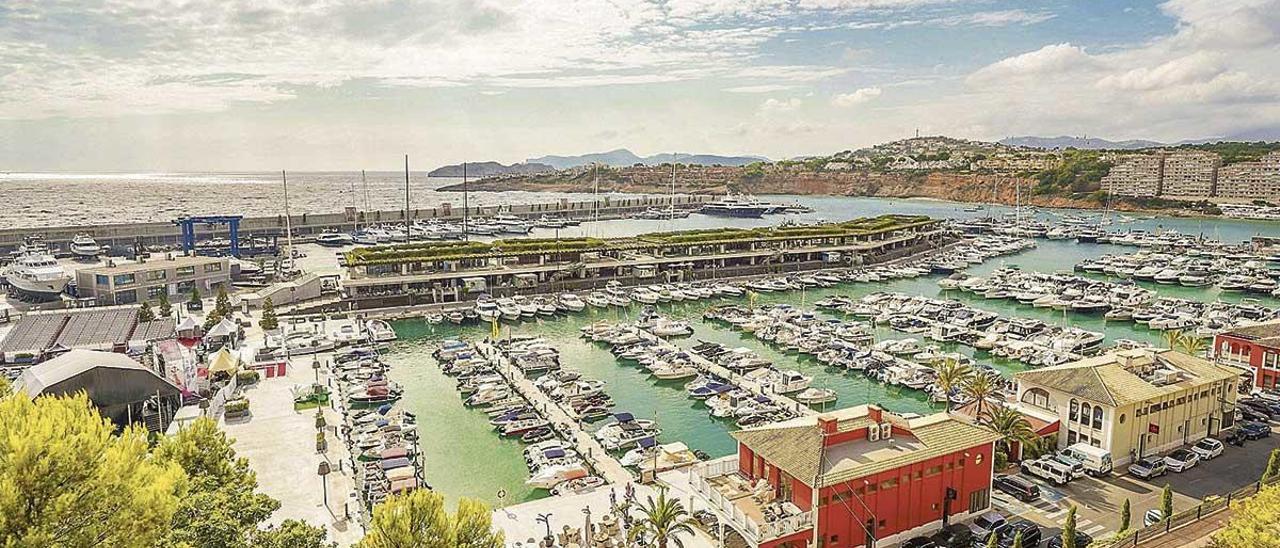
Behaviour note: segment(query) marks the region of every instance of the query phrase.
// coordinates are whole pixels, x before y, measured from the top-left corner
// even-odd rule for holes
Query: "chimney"
[[[819,428],[823,435],[826,436],[834,434],[837,432],[838,422],[832,415],[819,415],[817,419]]]
[[[867,405],[868,412],[868,416],[873,422],[878,423],[883,421],[882,413],[882,409],[876,406],[872,405]]]

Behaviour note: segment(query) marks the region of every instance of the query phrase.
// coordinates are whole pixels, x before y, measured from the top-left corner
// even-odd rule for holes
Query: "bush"
[[[226,403],[224,407],[224,414],[228,417],[236,417],[248,415],[249,410],[249,402],[247,398],[241,398],[236,400],[232,400]]]
[[[245,370],[237,373],[237,384],[252,384],[257,383],[260,379],[260,373],[255,370]]]

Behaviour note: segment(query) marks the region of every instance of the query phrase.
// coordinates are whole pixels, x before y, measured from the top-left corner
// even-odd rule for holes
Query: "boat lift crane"
[[[239,233],[239,223],[244,217],[240,215],[227,215],[223,216],[206,216],[182,217],[172,222],[182,228],[181,242],[184,253],[194,254],[196,242],[196,225],[202,225],[210,226],[215,225],[227,225],[229,230],[230,250],[230,256],[240,258]]]

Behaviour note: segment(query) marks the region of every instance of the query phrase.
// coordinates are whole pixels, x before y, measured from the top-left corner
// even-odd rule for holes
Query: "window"
[[[1038,388],[1031,388],[1023,392],[1022,401],[1043,409],[1051,409],[1051,405],[1048,392],[1046,390]]]
[[[176,286],[176,293],[182,295],[190,295],[195,288],[195,283],[189,280],[180,282]]]
[[[1078,419],[1080,406],[1078,401],[1074,399],[1070,400],[1069,413],[1069,421],[1077,421]]]
[[[939,466],[934,466],[929,468],[925,470],[925,477],[930,477],[938,475],[942,472],[942,465],[937,465]]]
[[[1124,424],[1125,423],[1126,415],[1125,414],[1121,414],[1119,417],[1119,422],[1120,424]]]
[[[115,276],[114,277],[114,284],[118,286],[125,285],[129,285],[135,283],[135,274],[120,274]]]
[[[117,291],[115,299],[116,304],[132,304],[137,302],[137,293],[135,290]]]
[[[167,271],[163,270],[158,270],[154,271],[147,272],[147,281],[154,281],[163,280],[167,279]]]
[[[95,284],[100,286],[104,286],[109,285],[110,281],[109,276],[103,274],[95,275]]]
[[[184,266],[176,268],[176,275],[181,277],[182,276],[191,276],[195,274],[195,266]]]
[[[204,272],[207,273],[219,272],[223,269],[221,263],[213,263],[204,265]]]
[[[974,513],[979,512],[985,509],[989,506],[989,490],[984,488],[970,493],[969,508],[969,513]]]
[[[1087,426],[1090,422],[1091,406],[1086,403],[1082,403],[1080,407],[1080,417],[1079,422]]]
[[[147,288],[147,296],[148,300],[158,299],[166,293],[166,287],[162,285],[163,286],[156,286]]]
[[[879,490],[883,490],[895,488],[899,482],[897,478],[891,478],[893,479],[886,480],[880,483]]]
[[[1101,407],[1095,406],[1093,409],[1092,423],[1092,427],[1096,429],[1102,429],[1103,411]]]
[[[981,465],[983,460],[983,455],[981,454],[977,454],[974,459],[975,465]]]

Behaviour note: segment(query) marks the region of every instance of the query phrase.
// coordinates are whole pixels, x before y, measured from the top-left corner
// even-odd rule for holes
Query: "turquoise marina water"
[[[393,322],[400,339],[385,358],[392,367],[391,377],[405,386],[404,406],[418,415],[422,427],[420,444],[426,460],[426,480],[452,502],[463,496],[491,503],[508,505],[545,496],[545,491],[531,490],[523,484],[527,476],[519,442],[497,437],[483,412],[464,408],[451,378],[442,374],[429,354],[441,339],[463,337],[477,340],[491,335],[489,326],[430,325],[420,319]],[[579,328],[597,320],[625,321],[634,318],[640,308],[588,310],[576,315],[528,321],[502,327],[502,336],[538,335],[560,348],[562,364],[606,383],[619,411],[629,411],[642,418],[657,418],[663,430],[660,442],[680,441],[716,457],[732,453],[736,447],[728,432],[736,427],[729,421],[711,418],[702,404],[686,396],[682,381],[660,382],[635,365],[617,361],[605,346],[579,337]],[[726,325],[700,319],[705,309],[720,302],[748,302],[744,298],[659,305],[664,314],[693,321],[695,335],[675,342],[687,347],[701,339],[751,348],[781,368],[796,369],[815,378],[813,386],[835,389],[840,399],[829,406],[840,407],[872,402],[896,411],[925,413],[942,408],[929,403],[923,392],[880,385],[859,374],[828,368],[808,357],[782,351]],[[1104,332],[1109,341],[1120,338],[1158,342],[1160,333],[1128,322],[1107,322],[1099,315],[1078,314],[1020,305],[1013,301],[989,300],[961,291],[944,292],[937,285],[938,275],[883,283],[849,284],[814,291],[760,294],[755,304],[784,303],[811,309],[813,302],[834,294],[858,297],[878,290],[957,299],[976,307],[1005,315],[1027,317]],[[937,217],[972,216],[963,205],[931,201],[797,197],[816,212],[793,218],[838,220],[890,212],[927,214]],[[1104,254],[1130,252],[1136,248],[1040,240],[1036,249],[971,267],[968,272],[981,275],[1003,266],[1046,272],[1069,272],[1079,260]],[[670,221],[618,221],[583,225],[561,231],[561,235],[624,235],[660,230],[722,226],[752,226],[780,220],[719,219],[696,215],[672,225]],[[1260,233],[1276,232],[1274,224],[1233,221],[1215,222],[1168,218],[1136,221],[1123,227],[1148,230],[1167,228],[1236,242]],[[1242,299],[1250,296],[1220,292],[1215,288],[1190,288],[1150,284],[1161,295],[1209,301]],[[959,351],[1008,374],[1024,369],[1024,365],[958,345],[943,345],[944,349]],[[874,329],[877,339],[910,337],[883,326]],[[1263,298],[1264,305],[1280,306],[1275,299]]]

